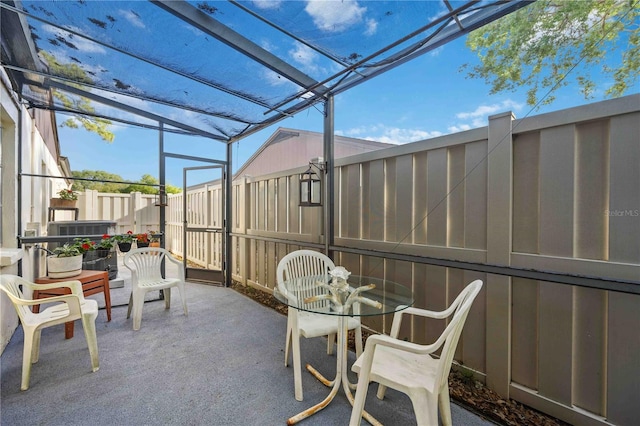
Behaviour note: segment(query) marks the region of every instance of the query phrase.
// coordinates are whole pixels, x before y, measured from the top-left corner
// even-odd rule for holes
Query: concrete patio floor
[[[125,287],[112,289],[112,321],[107,323],[105,309],[100,310],[96,323],[100,356],[100,371],[91,374],[89,356],[81,324],[76,322],[74,339],[65,340],[63,325],[45,329],[42,333],[40,361],[33,365],[29,391],[20,391],[23,334],[20,326],[1,356],[0,425],[284,425],[288,418],[324,399],[330,390],[303,370],[304,402],[295,401],[293,394],[293,369],[284,365],[284,341],[286,317],[231,289],[187,282],[188,317],[183,315],[177,290],[172,292],[172,309],[166,310],[157,293],[144,306],[141,329],[133,332],[131,319],[125,319],[131,282],[121,264],[118,277],[124,279]],[[389,390],[384,401],[377,400],[373,384],[368,394],[366,409],[384,425],[413,425],[415,420],[410,402],[405,395]],[[304,425],[347,425],[352,408],[341,390],[332,403],[322,411],[298,424]],[[309,362],[328,377],[335,373],[335,356],[326,356],[326,340],[302,339],[303,362]],[[452,402],[453,425],[494,425]],[[93,297],[104,306],[102,294]],[[354,353],[349,353],[351,364],[355,358]]]

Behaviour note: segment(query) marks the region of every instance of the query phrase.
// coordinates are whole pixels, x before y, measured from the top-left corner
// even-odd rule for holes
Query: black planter
[[[119,250],[124,253],[130,251],[131,249],[132,244],[130,243],[118,243]]]
[[[111,249],[97,249],[96,252],[98,257],[101,258],[105,258],[109,256],[110,250]]]
[[[147,242],[148,243],[141,242],[137,242],[137,248],[144,248],[149,247],[149,243]]]

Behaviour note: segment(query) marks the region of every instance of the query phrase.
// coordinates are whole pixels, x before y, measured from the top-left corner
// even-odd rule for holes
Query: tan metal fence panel
[[[640,380],[640,296],[447,268],[384,258],[385,252],[512,266],[521,268],[636,281],[640,275],[640,112],[638,95],[517,121],[508,113],[491,116],[488,127],[343,159],[336,161],[335,202],[335,245],[381,251],[381,258],[337,251],[335,261],[355,274],[383,277],[412,286],[417,306],[439,310],[448,305],[466,283],[479,278],[486,283],[467,320],[455,358],[497,391],[571,423],[632,425],[640,416]],[[233,277],[270,292],[275,286],[275,265],[285,254],[307,243],[323,243],[322,209],[298,207],[299,168],[263,177],[242,178],[234,181],[232,269]],[[402,336],[422,343],[437,337],[444,325],[422,319],[403,325]],[[179,243],[181,205],[170,198],[167,241]],[[365,325],[388,333],[390,318],[364,318]],[[205,207],[198,197],[190,199],[190,215]],[[291,239],[291,243],[273,242],[268,238]],[[104,211],[114,211],[123,208],[111,206]],[[208,250],[220,249],[216,241]]]
[[[640,227],[638,223],[640,216],[640,191],[638,182],[640,182],[640,125],[640,112],[612,117],[610,127],[610,180],[609,205],[605,215],[609,218],[609,261],[638,264],[640,257]]]

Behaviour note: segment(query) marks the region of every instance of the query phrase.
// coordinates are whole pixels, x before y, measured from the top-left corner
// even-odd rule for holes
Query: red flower
[[[107,234],[103,234],[102,239],[105,240],[103,239],[108,239],[111,237]]]

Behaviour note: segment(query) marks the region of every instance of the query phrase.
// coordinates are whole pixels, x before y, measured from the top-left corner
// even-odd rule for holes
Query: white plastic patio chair
[[[95,320],[98,314],[98,306],[97,301],[84,298],[81,282],[77,280],[47,284],[35,284],[15,275],[3,274],[0,278],[0,288],[9,298],[15,307],[24,331],[23,360],[21,386],[21,390],[28,390],[30,381],[31,365],[39,360],[41,331],[45,328],[76,320],[81,319],[90,355],[93,373],[99,370],[99,364]],[[68,287],[72,293],[69,294],[32,300],[29,296],[25,295],[26,290],[42,290],[62,287]],[[42,310],[38,313],[33,313],[30,306],[47,304],[47,308]]]
[[[289,306],[288,312],[285,353],[285,366],[288,366],[289,348],[293,348],[293,359],[295,398],[299,401],[303,400],[302,380],[301,375],[300,336],[308,338],[328,336],[327,353],[332,354],[340,319],[336,316],[318,314],[299,310]],[[283,294],[289,293],[284,287],[284,282],[293,279],[307,276],[328,275],[328,271],[335,267],[333,261],[324,254],[311,250],[298,250],[284,256],[280,261],[277,267],[277,279],[279,291]],[[362,353],[362,333],[359,319],[351,317],[348,320],[348,330],[355,330],[356,352],[358,356]],[[298,299],[297,303],[302,304],[305,297],[312,295],[302,292],[297,292]],[[331,309],[329,301],[316,302],[324,304],[327,310]]]
[[[383,400],[386,387],[390,387],[408,395],[412,403],[418,425],[438,425],[438,403],[443,426],[451,425],[451,415],[448,382],[448,378],[456,347],[469,311],[474,300],[480,291],[483,284],[480,279],[469,284],[446,310],[438,312],[409,307],[394,314],[390,336],[382,335],[374,335],[367,339],[364,354],[356,360],[351,369],[359,375],[356,393],[350,422],[351,426],[360,425],[369,383],[371,381],[379,383],[377,397]],[[434,343],[427,345],[417,344],[397,339],[402,319],[405,314],[422,316],[437,319],[446,319],[453,316],[443,332]],[[442,351],[439,357],[433,355],[441,346]]]
[[[165,305],[165,309],[170,309],[171,291],[171,287],[177,287],[179,292],[185,316],[188,315],[185,290],[185,279],[183,265],[177,259],[173,258],[169,252],[162,248],[149,247],[132,250],[126,253],[123,260],[124,266],[131,270],[132,291],[129,302],[127,317],[128,319],[133,311],[133,330],[139,330],[141,326],[142,313],[145,295],[148,291],[163,290]],[[162,261],[165,259],[178,265],[179,278],[163,278],[161,272]]]

